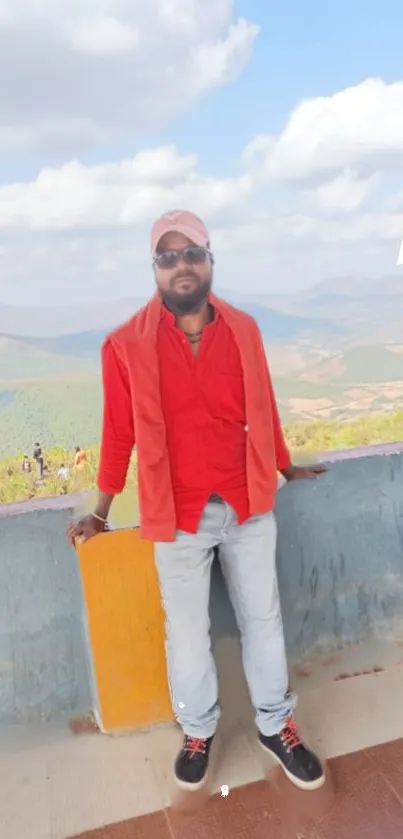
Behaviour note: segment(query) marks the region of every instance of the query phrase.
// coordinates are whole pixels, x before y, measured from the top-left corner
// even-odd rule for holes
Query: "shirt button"
[[[248,432],[249,430],[249,426],[246,424],[244,427],[245,432]]]

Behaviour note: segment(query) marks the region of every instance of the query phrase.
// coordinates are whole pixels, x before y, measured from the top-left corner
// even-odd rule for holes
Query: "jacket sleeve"
[[[135,435],[129,376],[125,365],[118,355],[112,341],[108,337],[102,348],[102,364],[103,398],[104,402],[102,435],[99,470],[97,483],[100,491],[108,494],[115,495],[121,493],[124,489],[131,456],[135,443]]]
[[[264,364],[267,376],[270,397],[273,428],[273,433],[275,449],[276,463],[277,470],[281,472],[286,469],[291,465],[291,456],[286,443],[284,436],[271,376],[262,337],[259,329],[256,323],[259,338],[260,350],[263,364]]]

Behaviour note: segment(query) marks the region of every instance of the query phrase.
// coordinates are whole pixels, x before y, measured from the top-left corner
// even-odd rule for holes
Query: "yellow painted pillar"
[[[152,543],[140,539],[137,529],[119,530],[99,535],[78,548],[99,704],[97,711],[102,730],[106,732],[129,730],[171,721],[173,716],[167,679],[164,643],[165,639],[164,620]]]

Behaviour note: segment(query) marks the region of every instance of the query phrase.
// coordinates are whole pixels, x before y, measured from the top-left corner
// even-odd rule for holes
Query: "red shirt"
[[[146,306],[108,336],[102,347],[102,363],[104,402],[102,439],[97,486],[102,493],[113,495],[123,492],[133,446],[137,447],[137,473],[141,537],[156,542],[171,542],[175,540],[177,527],[176,502],[173,491],[170,458],[167,442],[167,421],[170,425],[170,440],[178,438],[183,453],[189,430],[183,417],[191,404],[194,410],[188,421],[199,429],[190,464],[183,457],[178,464],[174,451],[172,456],[177,496],[182,484],[189,482],[190,490],[202,490],[200,476],[205,474],[206,463],[198,449],[203,445],[217,492],[240,492],[244,467],[244,448],[246,442],[246,473],[250,516],[261,515],[273,509],[278,484],[277,470],[283,471],[292,463],[284,438],[261,334],[256,323],[250,316],[211,294],[210,300],[217,314],[217,322],[207,328],[197,360],[185,355],[186,350],[172,339],[185,337],[161,324],[163,306],[157,292]],[[163,343],[165,327],[167,331],[164,351],[178,361],[181,374],[176,381],[170,411],[162,406],[159,341],[159,333]],[[239,376],[239,367],[232,349],[231,336],[239,353],[243,375]],[[241,520],[240,501],[230,496]],[[163,372],[165,388],[172,389],[172,382]],[[242,386],[245,391],[245,407],[241,400]],[[176,433],[181,427],[185,437]],[[200,409],[205,419],[201,423]],[[246,415],[248,428],[243,424]]]
[[[196,357],[194,357],[188,340],[182,331],[176,327],[173,315],[164,307],[158,332],[157,345],[160,369],[161,400],[165,423],[178,530],[196,533],[204,507],[212,494],[218,495],[234,508],[241,525],[249,516],[246,465],[246,412],[243,373],[239,351],[230,328],[217,313],[214,321],[205,327]]]

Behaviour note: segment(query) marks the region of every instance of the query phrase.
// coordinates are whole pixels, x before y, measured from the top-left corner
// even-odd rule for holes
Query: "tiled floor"
[[[79,839],[361,839],[401,839],[403,832],[403,739],[395,742],[334,759],[328,765],[329,780],[326,789],[313,793],[301,792],[293,788],[278,769],[266,780],[240,787],[230,792],[228,799],[216,794],[199,808],[184,813],[172,808],[81,835]]]
[[[291,676],[299,695],[298,716],[304,736],[330,766],[330,782],[321,793],[302,793],[294,789],[257,746],[256,732],[239,659],[239,650],[230,640],[220,646],[217,657],[221,679],[221,701],[223,714],[212,756],[210,799],[191,796],[178,802],[171,768],[181,740],[180,732],[172,727],[120,737],[86,734],[76,737],[60,724],[0,729],[0,839],[64,839],[83,835],[95,839],[202,839],[247,839],[351,839],[369,839],[378,839],[380,823],[385,838],[403,837],[402,811],[399,796],[403,799],[403,716],[400,699],[403,693],[403,641],[381,641],[323,658],[301,662]],[[229,798],[222,798],[218,792],[224,783],[230,788]],[[198,811],[184,815],[181,811],[191,803]]]

